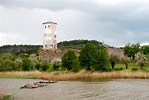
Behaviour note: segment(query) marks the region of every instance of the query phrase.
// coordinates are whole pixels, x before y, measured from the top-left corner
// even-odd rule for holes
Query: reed
[[[120,79],[129,78],[133,79],[137,78],[142,79],[149,79],[149,73],[142,71],[134,71],[136,72],[130,71],[120,71],[104,72],[88,72],[84,70],[81,71],[77,73],[70,72],[64,73],[60,71],[51,72],[51,73],[35,71],[21,72],[23,71],[18,72],[20,71],[14,72],[0,72],[0,78],[23,78],[28,79],[26,78],[37,79],[54,80],[61,81],[96,81],[106,79]]]
[[[82,72],[75,73],[69,72],[71,73],[64,73],[58,72],[60,73],[55,75],[55,73],[46,74],[46,75],[44,74],[39,76],[39,78],[43,79],[52,80],[50,79],[54,80],[67,81],[72,81],[70,80],[78,81],[76,80],[81,81],[79,80],[86,81],[92,81],[96,80],[95,81],[103,79],[117,79],[130,78],[134,78],[132,79],[136,78],[145,79],[149,79],[149,73],[145,72],[138,71],[136,72],[127,72],[121,71],[105,72],[93,72],[95,73],[80,71]]]

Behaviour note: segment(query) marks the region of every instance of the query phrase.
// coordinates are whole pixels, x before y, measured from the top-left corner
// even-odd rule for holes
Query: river
[[[52,83],[47,86],[33,89],[20,89],[20,86],[24,85],[28,83],[31,83],[39,81],[40,80],[34,79],[14,79],[4,78],[0,78],[0,91],[9,95],[13,95],[14,99],[17,100],[149,100],[149,79],[121,79],[108,81],[102,82],[84,82],[64,81],[60,81],[56,83]]]

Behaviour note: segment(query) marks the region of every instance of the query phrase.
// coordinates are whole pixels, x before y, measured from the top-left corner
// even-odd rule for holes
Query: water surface
[[[104,82],[82,82],[64,81],[60,81],[56,83],[49,84],[48,86],[32,89],[20,89],[20,86],[24,85],[28,83],[31,83],[39,81],[40,80],[30,79],[12,79],[0,78],[0,91],[1,91],[9,95],[13,95],[15,99],[16,100],[149,100],[149,79],[123,79],[115,80]]]

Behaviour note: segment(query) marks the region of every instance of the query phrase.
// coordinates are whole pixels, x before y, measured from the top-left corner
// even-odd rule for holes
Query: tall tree
[[[101,70],[99,71],[104,71],[108,70],[110,65],[109,64],[109,59],[108,54],[106,50],[102,44],[98,44],[96,48],[96,55],[94,56],[93,65],[94,70],[98,71]]]
[[[80,64],[81,66],[86,68],[86,70],[91,70],[91,67],[93,64],[94,57],[96,56],[96,50],[94,45],[90,43],[87,43],[83,48],[82,46],[81,50],[79,58]]]
[[[124,50],[124,54],[128,56],[129,57],[134,60],[135,58],[135,54],[137,54],[139,52],[140,48],[140,44],[139,43],[135,44],[131,44],[129,42],[126,46],[125,44]]]
[[[79,69],[79,63],[76,55],[74,51],[72,50],[68,50],[64,55],[62,58],[62,67],[65,68],[70,71],[71,70],[75,72],[77,72]]]

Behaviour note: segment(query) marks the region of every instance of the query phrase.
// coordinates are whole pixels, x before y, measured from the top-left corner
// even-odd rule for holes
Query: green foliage
[[[10,95],[4,95],[2,99],[3,100],[13,100],[13,97],[12,99]]]
[[[29,57],[29,54],[25,53],[22,53],[17,56],[24,58],[25,57]]]
[[[115,65],[119,60],[119,57],[117,55],[113,54],[111,54],[109,59],[113,70]]]
[[[132,68],[132,71],[138,71],[138,68]]]
[[[58,70],[60,67],[61,66],[60,63],[54,63],[53,66],[53,70],[59,71]]]
[[[10,53],[14,55],[19,55],[21,53],[25,53],[30,54],[37,53],[37,50],[41,47],[43,46],[40,45],[5,45],[1,47],[0,48],[0,53]]]
[[[119,68],[114,68],[115,71],[122,71],[124,69],[121,67]]]
[[[140,52],[146,55],[149,54],[149,45],[143,45],[145,46],[141,46]]]
[[[140,44],[139,43],[135,44],[131,44],[129,42],[126,46],[125,44],[124,50],[124,54],[128,56],[129,57],[134,60],[135,58],[135,54],[137,54],[139,52],[140,48]]]
[[[137,64],[140,65],[141,69],[142,69],[142,68],[147,62],[147,57],[143,54],[139,52],[134,56],[136,56]]]
[[[128,63],[131,61],[127,58],[123,58],[121,59],[124,64],[125,64],[127,70],[128,68]]]
[[[91,70],[91,66],[93,65],[94,59],[96,55],[96,50],[94,45],[90,43],[87,43],[83,48],[82,46],[81,50],[79,58],[80,64],[81,66],[86,68],[86,70]]]
[[[14,70],[14,71],[18,69],[18,67],[14,62],[14,57],[10,54],[0,54],[0,71],[9,71]]]
[[[76,67],[77,69],[79,65],[78,62],[77,57],[74,51],[70,50],[68,50],[67,53],[66,52],[62,58],[62,67],[65,68],[70,71],[70,70],[74,71],[74,68],[76,72]]]
[[[109,65],[110,67],[109,62],[109,58],[106,50],[102,44],[98,44],[95,49],[96,49],[96,53],[95,53],[93,61],[93,65],[92,65],[94,70],[97,71],[105,71],[109,70]]]
[[[46,71],[50,66],[49,64],[42,64],[41,69],[42,71]]]
[[[88,43],[91,43],[96,46],[96,45],[101,44],[101,43],[95,40],[74,40],[70,41],[64,41],[57,44],[59,49],[64,49],[68,48],[79,49],[79,50],[85,45]]]
[[[23,71],[28,71],[33,69],[33,67],[31,62],[27,57],[23,57],[25,58],[22,58],[22,62],[21,67]]]
[[[40,70],[41,66],[40,62],[39,64],[38,62],[35,66],[36,69],[39,70]]]

